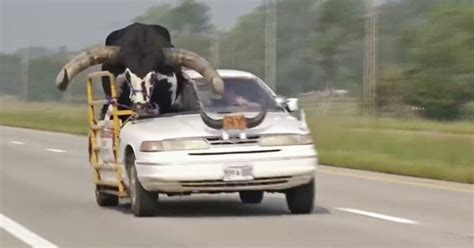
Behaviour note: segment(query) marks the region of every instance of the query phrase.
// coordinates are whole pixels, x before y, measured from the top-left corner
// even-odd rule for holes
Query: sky
[[[104,42],[106,35],[112,31],[130,24],[135,17],[144,13],[149,7],[163,3],[177,2],[177,0],[0,0],[0,52],[13,52],[20,48],[31,46],[42,46],[52,48],[57,48],[61,46],[66,46],[68,50],[77,50],[93,44]],[[198,0],[207,4],[211,7],[212,22],[220,29],[228,29],[236,23],[238,17],[251,11],[261,4],[263,0]]]

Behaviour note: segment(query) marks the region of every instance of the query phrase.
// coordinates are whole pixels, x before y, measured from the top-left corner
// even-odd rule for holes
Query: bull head
[[[177,79],[175,75],[169,76],[164,75],[154,72],[155,71],[150,72],[142,78],[139,77],[128,68],[123,73],[117,76],[117,81],[119,85],[124,84],[124,83],[128,85],[129,93],[129,98],[133,104],[134,110],[140,113],[143,111],[148,112],[158,110],[156,104],[154,104],[151,98],[153,93],[153,90],[157,84],[158,85],[160,80],[165,79],[166,83],[172,84],[166,90],[171,92],[171,106],[176,99],[177,85]]]

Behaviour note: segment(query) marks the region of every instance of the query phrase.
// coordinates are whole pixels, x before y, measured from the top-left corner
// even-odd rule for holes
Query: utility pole
[[[374,0],[365,0],[366,15],[365,22],[364,49],[364,67],[363,86],[364,108],[364,112],[373,114],[375,110],[375,101],[377,58],[377,14],[374,7]]]
[[[276,59],[277,37],[277,1],[269,0],[265,0],[266,11],[265,16],[265,81],[276,93]]]
[[[26,47],[22,53],[22,54],[20,62],[20,80],[22,83],[22,87],[21,98],[25,101],[29,101],[30,97],[30,93],[29,74],[29,58],[30,56],[29,51],[29,47]]]

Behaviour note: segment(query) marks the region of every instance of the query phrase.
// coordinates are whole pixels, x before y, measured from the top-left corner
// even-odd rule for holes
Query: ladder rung
[[[114,171],[122,165],[120,164],[100,164],[95,167],[96,169],[105,170],[112,170]]]
[[[117,115],[120,116],[127,115],[131,115],[135,114],[135,112],[131,110],[119,110],[121,111],[117,111]]]
[[[107,181],[100,180],[95,182],[97,185],[106,186],[115,187],[119,187],[119,183],[115,182]]]
[[[109,102],[110,101],[103,99],[105,100],[97,100],[89,101],[89,105],[105,104]]]
[[[99,151],[101,150],[100,146],[98,146],[92,145],[92,150],[95,151]],[[118,150],[120,146],[118,145],[114,146],[111,148],[114,150]]]
[[[103,127],[103,125],[99,125],[95,124],[91,126],[91,129],[96,130],[94,131],[101,130]]]

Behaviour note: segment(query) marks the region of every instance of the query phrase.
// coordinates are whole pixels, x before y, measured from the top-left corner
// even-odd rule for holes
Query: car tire
[[[286,198],[287,204],[291,213],[296,214],[307,214],[312,212],[314,205],[315,192],[315,188],[314,179],[309,182],[309,183],[298,186],[287,190],[285,194],[286,194]]]
[[[95,195],[97,204],[102,207],[110,207],[117,206],[119,203],[119,197],[115,195],[109,194],[104,193],[100,192],[100,190],[96,188],[95,191]]]
[[[134,155],[128,155],[132,157],[127,159],[129,163],[128,165],[129,169],[129,173],[130,183],[129,181],[130,188],[131,208],[131,212],[137,217],[141,217],[154,216],[156,212],[157,205],[158,199],[158,193],[154,192],[146,191],[141,184],[138,179],[136,169],[134,163],[135,160]]]
[[[263,201],[264,192],[262,191],[242,191],[238,193],[240,194],[239,195],[242,203],[247,204],[256,204],[261,203],[262,199]]]

